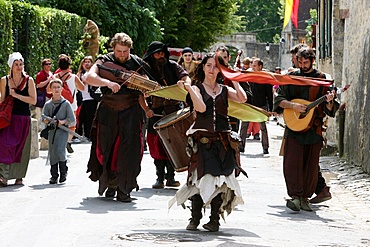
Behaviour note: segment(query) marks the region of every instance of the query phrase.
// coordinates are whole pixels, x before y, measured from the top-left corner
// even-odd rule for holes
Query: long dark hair
[[[205,78],[205,74],[203,68],[209,59],[214,58],[215,58],[216,54],[216,53],[211,52],[213,53],[207,53],[204,57],[201,62],[196,68],[194,73],[194,77],[192,78],[193,82],[193,84],[195,84],[199,82],[201,83],[203,82]],[[226,66],[224,61],[221,56],[217,55],[217,58],[220,65]],[[223,77],[223,76],[220,71],[217,76],[217,77],[216,81],[219,83],[222,81]]]

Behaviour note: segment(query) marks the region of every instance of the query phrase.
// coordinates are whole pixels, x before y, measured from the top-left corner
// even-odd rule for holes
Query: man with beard
[[[317,185],[315,191],[316,197],[312,198],[309,203],[320,203],[331,199],[330,187],[328,186],[327,185],[325,179],[322,175],[322,173],[320,167],[318,169],[318,180]],[[289,68],[288,71],[289,72],[293,73],[295,71],[297,72],[299,67],[299,63],[296,56],[297,52],[302,48],[308,46],[305,44],[300,43],[296,45],[290,50],[291,56],[291,61],[293,65],[293,67]],[[324,73],[324,74],[323,78],[330,79],[332,78],[330,74]]]
[[[151,108],[156,116],[149,119],[148,127],[147,140],[149,147],[150,153],[154,161],[156,168],[156,172],[157,178],[156,183],[152,185],[152,188],[157,189],[164,188],[164,179],[166,179],[166,186],[177,187],[181,184],[174,179],[175,173],[172,165],[159,136],[154,129],[153,126],[161,117],[181,109],[182,103],[178,101],[152,96],[151,100],[152,102]],[[150,76],[161,85],[164,86],[176,85],[178,81],[186,81],[187,83],[191,83],[188,73],[178,64],[176,62],[169,60],[169,52],[166,45],[158,41],[154,41],[149,45],[146,53],[143,58],[150,66]],[[167,173],[165,173],[165,169],[167,169]]]
[[[313,116],[313,124],[307,131],[301,132],[294,131],[286,127],[284,136],[285,142],[283,149],[284,160],[283,161],[283,169],[288,195],[292,198],[287,200],[286,206],[295,212],[300,210],[311,211],[308,199],[312,196],[315,191],[318,179],[319,158],[321,149],[323,145],[322,127],[323,123],[323,118],[327,115],[333,118],[340,104],[334,100],[335,96],[334,91],[325,86],[308,86],[284,85],[277,88],[277,95],[274,101],[274,111],[281,114],[284,108],[292,108],[296,111],[302,113],[306,111],[307,105],[292,102],[293,99],[303,99],[309,101],[314,101],[326,94],[326,102],[317,106]],[[315,57],[314,51],[308,47],[303,47],[296,54],[300,70],[292,73],[292,75],[319,78],[325,78],[325,74],[313,68]]]
[[[117,194],[117,201],[126,202],[131,202],[130,192],[136,188],[138,191],[137,177],[141,170],[141,161],[143,153],[143,144],[141,132],[142,118],[140,105],[150,118],[152,113],[147,105],[141,92],[129,88],[116,82],[100,76],[101,70],[98,65],[108,66],[111,63],[121,66],[122,70],[126,70],[144,75],[144,71],[149,68],[147,64],[137,56],[129,53],[133,43],[130,37],[124,33],[116,33],[110,44],[114,51],[104,56],[99,57],[88,73],[85,81],[92,86],[100,86],[103,96],[97,110],[94,123],[90,136],[92,143],[90,158],[88,165],[88,172],[91,172],[90,178],[93,182],[99,180],[99,194],[102,195],[105,191],[105,197],[112,198]]]

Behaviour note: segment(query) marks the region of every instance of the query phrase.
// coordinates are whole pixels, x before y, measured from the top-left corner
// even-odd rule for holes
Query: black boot
[[[156,167],[156,172],[157,178],[156,183],[152,185],[152,188],[156,189],[160,189],[164,188],[164,182],[165,172],[166,160],[154,160],[154,163]]]
[[[67,173],[68,169],[67,164],[66,166],[67,161],[59,161],[59,165],[60,175],[59,183],[62,183],[66,181]]]
[[[166,161],[166,165],[167,173],[165,175],[167,181],[166,182],[166,186],[173,187],[178,187],[180,186],[180,182],[175,180],[174,178],[175,174],[175,171],[170,160],[168,160]]]
[[[58,163],[57,163],[53,165],[51,165],[50,172],[52,177],[49,180],[49,184],[56,184],[57,182],[58,176],[59,178],[58,169]]]
[[[130,194],[126,194],[123,192],[118,188],[117,189],[117,201],[128,203],[128,202],[132,202],[132,200],[130,196]]]
[[[220,217],[219,214],[220,208],[222,203],[221,194],[219,194],[214,198],[212,199],[211,204],[211,212],[210,221],[206,224],[203,225],[203,228],[212,232],[215,232],[219,230],[219,221]]]
[[[203,201],[200,195],[195,195],[190,198],[190,199],[192,203],[191,208],[191,216],[190,221],[186,228],[186,230],[196,230],[199,224],[200,224],[200,220],[202,217],[202,213],[201,211],[203,207]]]
[[[109,171],[108,172],[108,188],[106,192],[105,193],[105,197],[107,198],[111,198],[115,197],[117,189],[117,180],[115,172]]]

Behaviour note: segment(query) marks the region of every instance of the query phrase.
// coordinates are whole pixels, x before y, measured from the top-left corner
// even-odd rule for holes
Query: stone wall
[[[270,43],[269,44],[270,49],[268,53],[266,50],[266,43],[256,43],[256,35],[252,33],[246,33],[242,32],[240,33],[236,33],[232,35],[223,37],[218,39],[219,41],[211,46],[209,50],[213,51],[219,46],[224,45],[235,48],[238,50],[243,50],[242,60],[245,57],[257,57],[261,58],[264,62],[264,68],[268,70],[274,70],[276,66],[278,66],[279,49],[279,45]],[[235,60],[235,57],[232,57],[230,62],[233,64]]]
[[[31,130],[30,128],[31,134],[30,132],[31,137],[31,141],[30,158],[33,159],[40,157],[39,156],[39,138],[38,123],[37,119],[33,118],[31,118]]]
[[[344,155],[350,162],[362,167],[364,171],[370,173],[370,154],[369,150],[370,139],[368,135],[368,130],[370,122],[370,107],[369,88],[368,86],[370,78],[370,19],[369,15],[370,7],[370,1],[366,0],[358,0],[354,1],[342,0],[332,0],[333,4],[333,27],[332,31],[333,49],[333,57],[319,62],[319,68],[324,71],[331,71],[337,86],[342,86],[348,83],[351,84],[350,89],[341,96],[341,102],[346,104],[344,142]]]

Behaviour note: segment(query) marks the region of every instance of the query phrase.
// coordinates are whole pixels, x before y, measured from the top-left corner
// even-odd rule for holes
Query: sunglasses
[[[46,63],[43,65],[47,65],[47,66],[52,64],[50,63]]]

